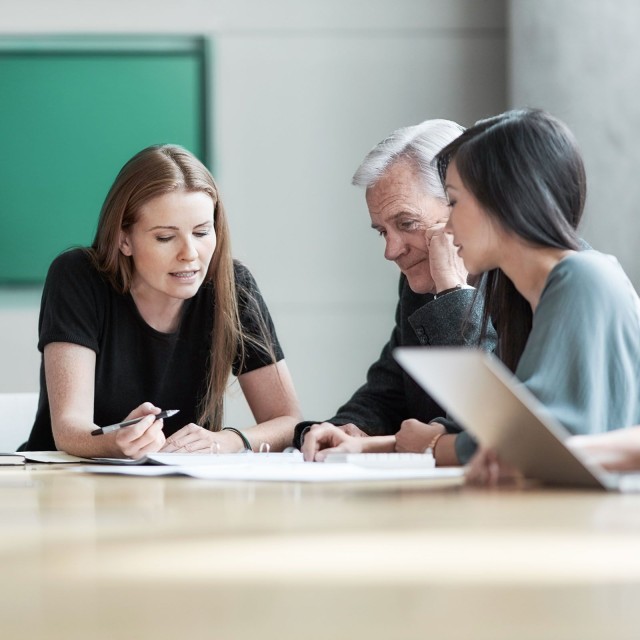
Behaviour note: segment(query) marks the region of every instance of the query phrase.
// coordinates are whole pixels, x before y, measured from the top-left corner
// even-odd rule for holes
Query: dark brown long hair
[[[125,164],[114,181],[101,210],[97,231],[92,246],[88,251],[98,269],[118,292],[126,293],[130,290],[134,269],[133,258],[124,255],[119,249],[120,231],[132,226],[137,220],[140,209],[144,204],[161,195],[176,191],[203,192],[210,196],[214,204],[214,227],[216,238],[216,247],[205,280],[212,283],[214,295],[213,324],[206,395],[201,401],[199,423],[213,430],[219,430],[223,424],[224,396],[234,360],[243,361],[245,343],[255,343],[274,359],[272,346],[266,337],[266,331],[260,315],[257,319],[260,337],[245,335],[239,315],[237,288],[230,242],[230,236],[226,213],[216,184],[210,172],[194,155],[180,146],[164,144],[148,147],[137,154]],[[250,300],[253,293],[242,291]]]
[[[465,187],[472,193],[483,209],[503,227],[535,246],[577,250],[581,246],[576,230],[583,212],[586,195],[586,177],[583,163],[576,141],[567,127],[556,118],[539,109],[522,109],[512,111],[478,122],[441,151],[436,158],[441,180],[444,185],[448,164],[455,159],[456,168]],[[498,335],[498,355],[511,370],[515,371],[531,331],[533,314],[530,305],[500,269],[495,269],[483,275],[478,294],[484,298],[482,336],[486,337],[489,322],[493,324]]]

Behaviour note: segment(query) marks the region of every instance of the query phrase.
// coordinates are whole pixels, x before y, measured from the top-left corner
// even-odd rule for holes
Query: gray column
[[[510,39],[509,100],[512,107],[533,106],[545,108],[567,123],[577,137],[584,154],[587,171],[588,195],[582,234],[595,248],[616,255],[636,286],[640,287],[640,26],[640,2],[634,0],[511,0],[509,7]]]

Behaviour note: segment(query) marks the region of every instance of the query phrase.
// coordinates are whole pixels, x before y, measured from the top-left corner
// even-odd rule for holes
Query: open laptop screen
[[[580,461],[563,443],[570,434],[496,357],[478,349],[463,348],[415,347],[402,347],[394,350],[394,356],[399,363],[434,400],[448,411],[449,415],[484,446],[495,449],[504,460],[520,469],[527,476],[550,484],[605,488],[604,474]]]

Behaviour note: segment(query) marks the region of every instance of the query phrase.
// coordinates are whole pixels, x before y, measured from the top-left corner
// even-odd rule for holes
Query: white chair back
[[[0,452],[13,452],[26,441],[32,428],[37,408],[39,394],[35,392],[27,392],[25,393],[0,393]]]

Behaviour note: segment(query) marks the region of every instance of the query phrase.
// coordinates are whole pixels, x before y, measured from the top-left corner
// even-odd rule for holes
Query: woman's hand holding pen
[[[115,445],[124,456],[137,459],[147,454],[160,451],[165,443],[165,437],[163,431],[163,420],[156,420],[155,416],[162,410],[149,402],[145,402],[130,413],[124,420],[144,417],[139,423],[120,429],[110,434],[114,439]],[[106,435],[101,437],[110,437]]]
[[[244,444],[240,437],[232,431],[221,431],[213,432],[190,422],[168,438],[160,451],[164,452],[201,453],[236,453],[244,450]]]

